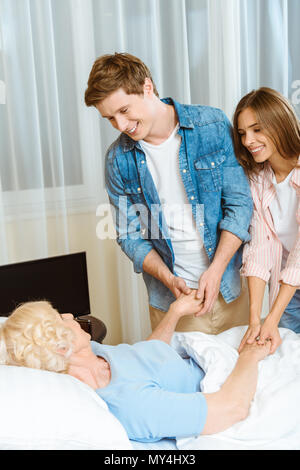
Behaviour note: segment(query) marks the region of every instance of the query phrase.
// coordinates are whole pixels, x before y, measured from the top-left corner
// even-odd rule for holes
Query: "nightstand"
[[[97,318],[92,316],[93,315],[82,315],[84,316],[75,317],[75,319],[80,325],[84,331],[88,332],[91,336],[91,340],[101,343],[103,343],[102,342],[106,335],[107,330],[105,325],[102,321]]]

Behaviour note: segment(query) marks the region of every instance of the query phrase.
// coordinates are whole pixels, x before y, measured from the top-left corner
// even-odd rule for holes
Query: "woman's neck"
[[[273,171],[274,172],[277,183],[279,183],[285,179],[288,175],[295,167],[297,165],[298,157],[296,157],[288,159],[284,159],[283,157],[279,156],[275,158],[270,157],[269,162]]]
[[[106,387],[110,383],[111,377],[110,366],[106,360],[95,355],[90,348],[88,348],[71,354],[69,365],[68,374],[78,379],[92,387],[94,389]]]

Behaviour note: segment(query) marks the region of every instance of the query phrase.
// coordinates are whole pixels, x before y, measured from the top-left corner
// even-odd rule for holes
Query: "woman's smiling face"
[[[239,133],[242,145],[249,151],[256,163],[262,163],[268,160],[275,155],[279,155],[277,150],[274,144],[270,138],[263,131],[257,121],[257,119],[254,111],[250,107],[243,110],[240,114],[238,118],[238,133]]]

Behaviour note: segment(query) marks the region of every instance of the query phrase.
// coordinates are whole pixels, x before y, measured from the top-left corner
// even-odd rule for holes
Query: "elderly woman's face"
[[[89,346],[91,337],[89,333],[85,332],[81,327],[79,323],[75,320],[73,315],[71,314],[61,314],[61,317],[63,321],[68,328],[72,329],[73,333],[74,333],[73,352],[78,352],[83,349],[84,349]]]

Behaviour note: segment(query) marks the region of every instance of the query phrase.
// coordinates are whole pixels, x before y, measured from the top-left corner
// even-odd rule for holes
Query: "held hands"
[[[260,344],[256,341],[255,341],[251,344],[245,344],[240,354],[241,357],[246,357],[250,359],[251,360],[258,361],[262,360],[270,354],[271,346],[271,341],[267,339],[264,343]]]
[[[190,289],[190,293],[188,294],[180,294],[176,301],[171,304],[170,310],[176,315],[178,319],[186,315],[195,314],[198,312],[201,307],[201,301],[195,297],[197,292],[198,291]]]
[[[189,312],[195,314],[195,316],[199,316],[211,311],[219,293],[222,274],[218,271],[210,267],[200,277],[198,286],[198,290],[194,291],[199,302],[199,310],[196,312]],[[169,281],[168,286],[176,298],[183,294],[188,295],[192,292],[192,289],[187,286],[183,278],[178,277],[172,274]]]
[[[273,354],[282,342],[281,338],[279,333],[278,326],[275,320],[268,316],[262,325],[259,323],[254,324],[250,324],[242,340],[238,350],[239,354],[243,350],[246,345],[253,344],[264,345],[266,341],[270,342],[270,354]]]
[[[170,278],[169,284],[168,286],[176,298],[177,299],[180,295],[185,294],[187,295],[191,293],[191,289],[186,285],[186,283],[183,278],[179,277],[176,276],[172,274]]]
[[[279,332],[277,323],[272,317],[268,316],[265,320],[261,328],[259,337],[258,344],[263,344],[264,342],[265,341],[269,339],[271,342],[271,347],[270,354],[273,354],[280,345],[282,342]]]
[[[261,322],[257,323],[250,324],[242,340],[238,349],[238,351],[240,354],[245,345],[253,344],[256,342],[256,338],[259,337],[261,328]]]

